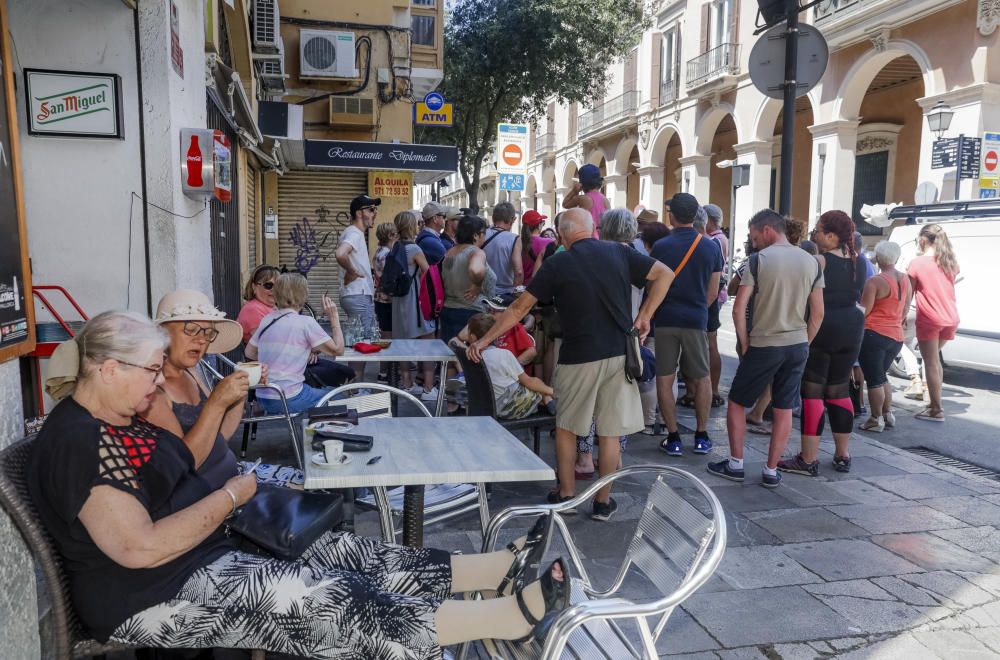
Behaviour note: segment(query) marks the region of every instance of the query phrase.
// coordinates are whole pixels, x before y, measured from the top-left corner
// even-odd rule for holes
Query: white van
[[[955,340],[946,344],[942,352],[944,364],[1000,373],[1000,309],[997,292],[992,290],[1000,262],[1000,201],[994,200],[977,201],[898,207],[891,212],[890,219],[911,222],[894,228],[887,239],[901,245],[901,257],[897,268],[904,273],[909,263],[917,254],[917,238],[922,225],[940,224],[951,240],[961,272],[956,280],[956,294],[960,321]],[[908,328],[912,333],[912,322]]]

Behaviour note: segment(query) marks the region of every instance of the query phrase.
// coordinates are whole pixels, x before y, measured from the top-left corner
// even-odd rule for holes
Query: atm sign
[[[414,123],[417,125],[447,127],[453,126],[453,103],[444,103],[435,109],[431,109],[426,102],[417,102],[414,106]]]

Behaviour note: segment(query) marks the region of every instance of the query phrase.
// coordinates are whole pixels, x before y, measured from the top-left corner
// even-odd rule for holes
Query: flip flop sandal
[[[747,420],[747,428],[748,432],[757,435],[770,436],[772,431],[770,423],[764,422],[758,422]]]
[[[946,420],[942,410],[935,413],[933,413],[929,407],[914,416],[919,420],[942,423]]]
[[[677,400],[677,405],[687,408],[695,408],[695,403],[694,398],[687,394],[686,394]]]
[[[711,406],[716,408],[721,407],[726,403],[725,399],[720,395],[713,395],[711,403]]]
[[[497,594],[507,595],[506,588],[511,585],[515,590],[523,587],[525,581],[526,573],[530,571],[537,575],[540,562],[548,548],[552,535],[555,514],[550,512],[538,518],[528,533],[523,547],[519,548],[512,542],[507,545],[507,549],[514,555],[514,559],[508,571],[497,588]]]

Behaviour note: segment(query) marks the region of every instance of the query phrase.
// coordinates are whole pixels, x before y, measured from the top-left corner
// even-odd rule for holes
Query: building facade
[[[748,219],[758,209],[777,206],[783,121],[781,101],[764,96],[749,79],[748,62],[755,40],[756,4],[737,0],[666,0],[658,3],[653,22],[628,60],[609,65],[612,81],[609,88],[587,105],[550,104],[547,114],[534,128],[533,149],[524,193],[497,192],[489,164],[485,166],[480,204],[487,209],[501,198],[552,216],[583,163],[597,164],[605,174],[606,193],[615,206],[645,206],[663,213],[663,201],[679,190],[693,193],[703,202],[718,203],[735,221],[734,236],[741,245]],[[826,0],[803,14],[802,21],[814,26],[827,40],[831,56],[821,81],[796,102],[792,214],[813,223],[823,210],[843,209],[859,220],[862,203],[954,200],[955,168],[932,169],[931,150],[933,139],[924,116],[940,100],[956,111],[947,137],[974,136],[1000,128],[1000,33],[997,3],[986,0]],[[725,161],[750,165],[750,183],[736,191],[733,206],[730,172],[717,166]],[[452,204],[465,207],[468,199],[457,176],[449,177],[443,197]],[[970,179],[961,182],[960,199],[979,197],[978,182]],[[864,233],[879,234],[878,228],[858,222]]]

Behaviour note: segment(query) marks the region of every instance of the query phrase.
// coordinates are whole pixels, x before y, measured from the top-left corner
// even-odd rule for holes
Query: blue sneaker
[[[707,471],[715,475],[732,481],[743,482],[745,477],[745,470],[734,470],[730,468],[728,459],[724,459],[720,461],[708,464]]]
[[[707,435],[703,437],[695,437],[695,445],[693,453],[698,454],[707,454],[713,449],[713,443]]]
[[[762,478],[761,485],[766,488],[775,488],[779,486],[782,478],[781,472],[777,472],[776,474],[772,476],[762,472]]]
[[[675,439],[667,438],[661,442],[660,446],[661,450],[665,451],[669,456],[678,457],[683,456],[682,445],[680,438]]]

